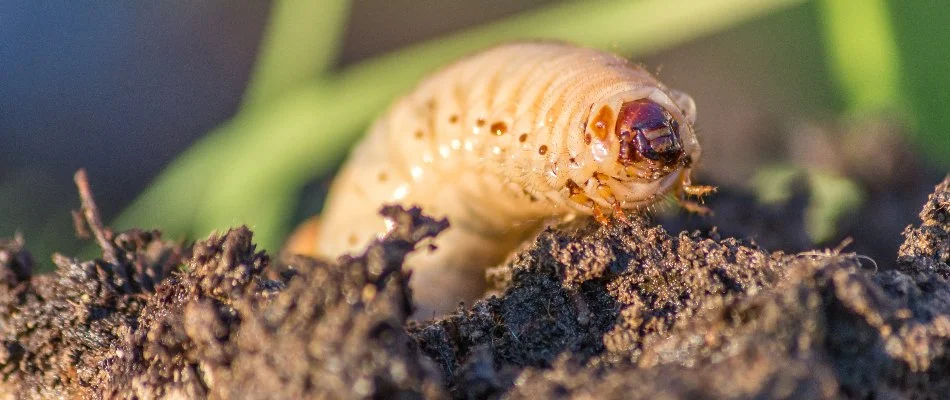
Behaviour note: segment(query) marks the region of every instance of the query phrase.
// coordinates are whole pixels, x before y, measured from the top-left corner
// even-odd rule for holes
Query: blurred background
[[[765,202],[785,200],[784,188],[797,176],[813,186],[819,222],[808,228],[813,242],[824,243],[849,233],[835,227],[855,215],[843,211],[877,199],[872,191],[912,193],[914,207],[889,210],[894,227],[910,224],[936,180],[919,170],[946,172],[950,162],[950,27],[950,4],[923,1],[845,0],[588,0],[423,1],[403,0],[287,0],[244,2],[240,8],[225,0],[203,0],[186,2],[0,2],[0,238],[22,233],[40,263],[54,250],[71,256],[84,245],[74,237],[69,212],[79,204],[71,178],[76,169],[86,167],[102,213],[117,228],[161,228],[168,238],[202,238],[212,230],[247,222],[264,248],[277,251],[287,232],[303,219],[319,211],[327,178],[370,122],[394,96],[409,89],[423,75],[458,56],[511,39],[556,38],[617,52],[656,70],[665,83],[690,93],[697,102],[704,155],[701,177],[722,186],[747,188]],[[895,184],[914,174],[913,188]]]

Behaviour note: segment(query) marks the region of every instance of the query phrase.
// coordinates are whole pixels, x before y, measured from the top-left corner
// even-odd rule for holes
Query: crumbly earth
[[[410,321],[412,295],[401,267],[405,255],[445,228],[446,222],[428,218],[417,209],[386,208],[382,212],[396,223],[394,231],[359,254],[330,264],[297,256],[275,260],[255,249],[249,229],[240,227],[186,247],[162,240],[159,232],[136,230],[115,234],[89,220],[88,226],[104,240],[103,258],[87,262],[57,255],[54,274],[33,276],[33,262],[22,238],[0,241],[0,391],[10,398],[473,398],[950,398],[950,181],[947,177],[928,198],[917,225],[906,227],[896,259],[877,259],[877,266],[853,253],[816,250],[803,253],[771,252],[750,240],[728,237],[716,228],[672,233],[641,215],[604,227],[583,219],[547,229],[504,264],[486,274],[496,294],[447,316],[424,322]],[[727,189],[715,200],[724,207],[748,201],[748,195]],[[792,220],[775,234],[800,239],[801,222]]]

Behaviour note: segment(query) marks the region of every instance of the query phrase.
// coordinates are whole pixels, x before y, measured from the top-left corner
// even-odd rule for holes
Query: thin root
[[[863,260],[869,261],[873,267],[873,272],[877,273],[879,269],[878,263],[872,258],[868,256],[856,253],[841,253],[844,249],[854,241],[849,237],[843,240],[840,244],[833,249],[822,251],[815,250],[798,253],[797,256],[808,257],[837,257],[846,256],[855,257],[860,265],[864,266]]]

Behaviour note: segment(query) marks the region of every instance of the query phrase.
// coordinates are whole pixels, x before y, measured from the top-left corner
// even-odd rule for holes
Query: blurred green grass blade
[[[767,165],[757,168],[755,173],[750,180],[751,189],[756,195],[758,202],[764,204],[775,204],[787,201],[792,195],[792,185],[796,179],[800,177],[804,172],[800,167],[786,164],[776,164],[772,165]]]
[[[196,145],[190,148],[172,162],[146,190],[128,207],[116,219],[113,226],[120,228],[140,227],[145,228],[160,228],[170,240],[188,236],[192,230],[196,209],[205,201],[206,187],[222,170],[214,166],[226,165],[231,155],[227,150],[231,144],[228,135],[208,135]]]
[[[914,131],[923,150],[943,167],[950,168],[950,52],[947,42],[950,37],[950,9],[945,2],[910,1],[891,1],[889,4],[892,11],[896,37],[900,44],[899,51],[907,96],[916,125]]]
[[[547,39],[563,40],[587,46],[618,52],[629,57],[639,56],[673,46],[729,27],[778,10],[805,3],[805,0],[682,0],[675,2],[660,0],[631,1],[627,0],[579,0],[553,4],[540,10],[511,17],[492,23],[466,30],[454,35],[424,42],[352,67],[340,76],[345,80],[361,80],[382,73],[384,78],[403,79],[406,87],[412,84],[426,72],[473,51],[510,40]]]
[[[509,40],[535,38],[562,39],[632,55],[641,55],[707,34],[772,11],[799,4],[805,0],[692,0],[670,3],[664,0],[627,1],[617,0],[565,2],[410,47],[351,67],[332,77],[302,85],[272,101],[247,108],[188,150],[170,167],[119,218],[116,226],[160,226],[171,234],[205,235],[211,230],[246,223],[256,228],[256,241],[268,249],[274,250],[289,227],[288,217],[294,206],[286,197],[293,196],[307,180],[324,173],[345,155],[344,150],[373,116],[378,115],[394,96],[409,89],[420,77],[440,65],[481,48]],[[155,209],[167,214],[158,216]]]
[[[275,0],[272,5],[267,27],[262,42],[258,58],[244,96],[245,107],[269,100],[293,88],[300,83],[320,76],[331,68],[336,59],[348,14],[350,1],[344,0]]]
[[[857,212],[863,204],[866,196],[860,187],[854,182],[844,177],[823,171],[787,164],[773,164],[759,168],[751,180],[751,187],[761,204],[780,204],[788,201],[794,193],[795,185],[804,178],[808,186],[809,198],[804,217],[805,229],[813,243],[821,243],[833,239],[838,232],[840,223],[844,217]]]
[[[840,88],[844,94],[850,112],[863,113],[895,108],[901,106],[899,60],[887,5],[884,0],[819,0],[819,12],[824,32],[825,44],[829,66]]]
[[[340,97],[328,95],[329,91],[317,89],[299,92],[282,100],[274,111],[246,113],[221,128],[218,132],[237,130],[248,132],[275,132],[275,135],[235,135],[230,146],[245,150],[243,161],[235,162],[222,174],[208,184],[208,198],[203,202],[195,205],[198,209],[192,228],[195,235],[243,223],[251,224],[258,244],[273,250],[286,232],[300,187],[313,177],[316,171],[328,171],[344,157],[347,149],[362,131],[374,111],[354,112],[350,109],[378,110],[385,106],[386,99],[360,95]],[[319,147],[307,145],[318,141]],[[261,210],[267,210],[268,216],[262,215]]]
[[[850,214],[856,214],[863,203],[866,196],[859,186],[850,179],[826,172],[814,170],[809,172],[808,177],[811,190],[811,196],[805,216],[805,223],[806,229],[813,242],[820,243],[830,240],[838,233],[838,226],[844,217]]]

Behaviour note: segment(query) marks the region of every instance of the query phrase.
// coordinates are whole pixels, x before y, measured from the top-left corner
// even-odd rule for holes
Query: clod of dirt
[[[383,210],[399,227],[360,256],[342,258],[339,265],[327,265],[300,258],[276,280],[266,279],[264,272],[271,266],[268,256],[255,250],[249,229],[242,227],[195,244],[184,262],[187,272],[173,273],[152,291],[142,285],[122,286],[115,277],[128,266],[96,262],[79,263],[59,257],[59,269],[47,280],[36,279],[31,289],[48,289],[6,308],[21,310],[4,316],[2,337],[8,353],[0,362],[6,374],[7,390],[22,397],[157,398],[326,398],[387,396],[413,398],[440,396],[438,374],[416,353],[414,344],[402,327],[412,310],[405,277],[401,271],[402,260],[417,242],[441,232],[447,223],[422,217],[418,209],[407,211],[394,208]],[[122,246],[134,258],[141,258],[146,247]],[[18,260],[18,243],[2,254],[13,254],[2,259]],[[9,271],[21,264],[10,263]]]
[[[28,255],[22,248],[22,241],[0,251],[0,272],[5,278],[0,288],[3,293],[0,318],[0,369],[3,373],[7,393],[17,393],[16,398],[52,398],[82,396],[96,391],[103,379],[109,378],[108,366],[114,363],[119,343],[129,330],[139,326],[138,318],[154,285],[161,280],[177,265],[180,254],[178,247],[160,241],[158,233],[135,230],[118,235],[111,239],[118,252],[121,262],[112,264],[99,260],[81,262],[61,255],[53,256],[57,271],[51,275],[32,276],[32,264]]]
[[[336,266],[297,257],[277,281],[263,278],[271,263],[267,256],[254,250],[250,231],[243,227],[195,244],[187,273],[176,275],[159,287],[142,312],[143,329],[132,333],[122,349],[128,356],[119,364],[121,373],[111,385],[116,398],[165,396],[191,398],[334,398],[387,396],[395,398],[440,397],[438,374],[417,354],[414,344],[402,327],[411,312],[406,276],[400,271],[403,259],[419,241],[434,236],[448,225],[423,216],[418,209],[387,208],[382,212],[397,223],[397,228],[358,256],[341,258]]]
[[[509,398],[564,398],[577,396],[595,398],[836,398],[945,398],[950,391],[950,281],[934,271],[946,271],[950,202],[950,178],[937,187],[921,214],[922,226],[907,231],[900,262],[910,274],[894,270],[878,272],[864,268],[854,256],[830,254],[801,256],[776,253],[768,259],[753,251],[751,259],[762,263],[739,261],[749,269],[744,281],[731,279],[733,258],[710,252],[694,267],[698,278],[682,276],[650,287],[642,283],[658,281],[648,269],[645,277],[623,277],[628,273],[645,275],[634,266],[606,284],[607,289],[633,281],[620,294],[642,299],[667,298],[672,307],[630,307],[620,310],[613,332],[621,331],[625,346],[611,348],[611,334],[603,336],[609,350],[590,360],[578,360],[572,355],[560,358],[553,368],[532,368],[521,374]],[[695,282],[707,279],[706,290],[683,290],[683,282]],[[678,254],[697,248],[680,235]],[[635,260],[630,266],[650,264]],[[709,278],[723,276],[720,284]]]
[[[935,274],[945,279],[950,279],[950,189],[946,179],[929,198],[920,215],[923,224],[915,228],[907,227],[903,233],[905,241],[900,248],[898,256],[898,264],[903,272],[914,275],[926,274]]]
[[[0,367],[3,391],[13,398],[83,397],[88,398],[595,398],[852,398],[945,397],[950,391],[950,177],[940,184],[925,206],[919,226],[907,228],[895,268],[878,269],[854,254],[817,251],[795,254],[768,251],[751,241],[721,236],[716,230],[672,235],[642,216],[604,228],[584,220],[547,229],[508,262],[487,274],[497,294],[435,321],[407,322],[413,307],[401,261],[418,243],[443,231],[447,223],[423,216],[418,209],[385,208],[383,214],[394,221],[394,230],[358,255],[343,257],[331,264],[298,257],[275,261],[255,249],[250,231],[242,227],[183,248],[160,240],[157,232],[132,231],[116,235],[101,225],[87,189],[82,214],[104,252],[103,260],[81,262],[58,255],[53,275],[32,276],[32,262],[20,239],[0,242]]]

